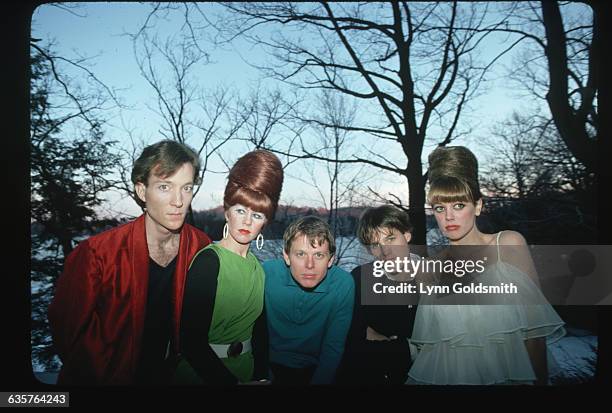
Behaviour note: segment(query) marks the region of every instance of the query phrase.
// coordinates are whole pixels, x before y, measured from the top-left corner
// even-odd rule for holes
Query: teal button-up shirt
[[[304,290],[292,277],[289,268],[282,259],[263,262],[265,274],[265,305],[269,336],[270,361],[290,367],[299,368],[317,365],[311,384],[327,384],[332,382],[343,354],[346,337],[350,326],[354,302],[354,282],[350,274],[337,266],[332,266],[321,283],[311,291]]]

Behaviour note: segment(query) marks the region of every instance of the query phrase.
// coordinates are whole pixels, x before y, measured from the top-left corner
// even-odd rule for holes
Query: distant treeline
[[[485,198],[485,208],[477,223],[483,232],[492,233],[502,230],[512,229],[521,232],[529,244],[596,244],[598,235],[596,212],[587,208],[577,208],[577,203],[566,194],[553,196],[520,199],[496,198]],[[300,217],[307,215],[316,215],[329,222],[337,237],[355,235],[360,215],[367,207],[352,207],[340,208],[337,212],[337,219],[335,223],[328,210],[322,208],[302,207],[279,205],[275,218],[264,230],[263,234],[266,239],[281,239],[284,231],[289,224]],[[194,211],[189,220],[193,225],[207,233],[214,240],[220,240],[225,222],[222,205],[208,210]],[[98,233],[129,221],[126,217],[121,219],[107,219],[95,222],[93,233]],[[41,226],[34,222],[31,227],[31,234],[44,239],[48,237]],[[434,217],[430,214],[426,214],[426,231],[435,230],[437,226]],[[92,234],[81,234],[86,237]],[[582,204],[593,205],[586,202]]]
[[[327,210],[321,208],[286,206],[288,205],[279,205],[276,215],[274,220],[268,224],[264,230],[263,235],[266,239],[281,239],[286,228],[290,223],[303,216],[310,215],[315,215],[329,222],[331,227],[336,229],[336,237],[355,235],[359,217],[365,208],[340,208],[335,218],[331,218]],[[225,220],[223,214],[223,208],[220,206],[213,209],[193,212],[193,223],[197,228],[201,229],[209,235],[213,240],[217,240],[221,238]],[[332,221],[336,219],[335,226]]]

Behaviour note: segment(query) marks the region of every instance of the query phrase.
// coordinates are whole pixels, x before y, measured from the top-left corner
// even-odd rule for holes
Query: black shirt
[[[362,283],[368,287],[372,284],[372,263],[354,269],[351,273],[355,283],[355,299],[352,322],[347,338],[346,347],[342,364],[336,382],[344,384],[399,384],[404,382],[411,364],[411,358],[409,346],[407,340],[411,336],[415,318],[417,305],[362,305]],[[367,327],[371,327],[375,331],[388,337],[397,336],[395,340],[383,341],[366,340]],[[385,284],[394,284],[394,281],[378,279]]]
[[[411,338],[416,312],[417,305],[363,305],[361,301],[361,286],[364,277],[371,278],[371,264],[367,264],[362,267],[355,268],[351,273],[355,282],[355,299],[352,328],[350,333],[353,340],[365,340],[366,336],[366,328],[369,326],[377,332],[388,337],[394,335],[401,339]],[[382,280],[387,284],[394,284],[393,281]]]
[[[149,258],[149,280],[147,292],[147,302],[145,310],[145,318],[143,334],[141,345],[141,353],[136,373],[136,383],[163,383],[164,362],[172,334],[172,308],[171,304],[172,288],[172,283],[176,266],[176,256],[166,267],[162,267],[153,260]]]

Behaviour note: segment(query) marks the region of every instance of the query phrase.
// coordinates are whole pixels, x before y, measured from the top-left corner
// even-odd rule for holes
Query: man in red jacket
[[[57,281],[54,298],[49,308],[49,318],[54,344],[63,364],[57,384],[146,384],[163,383],[167,379],[166,366],[171,355],[178,353],[179,326],[186,273],[194,254],[212,241],[207,235],[184,221],[193,197],[193,188],[198,182],[200,163],[197,153],[187,146],[175,141],[165,140],[145,148],[133,166],[132,177],[137,200],[146,212],[136,220],[94,236],[80,243],[66,259],[63,273]]]

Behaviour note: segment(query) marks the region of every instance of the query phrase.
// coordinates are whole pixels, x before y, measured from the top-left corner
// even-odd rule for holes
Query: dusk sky
[[[55,53],[74,60],[79,56],[92,57],[87,63],[97,77],[111,88],[115,88],[120,99],[129,109],[110,108],[105,114],[107,121],[106,136],[127,145],[128,139],[124,126],[134,129],[136,138],[152,143],[162,138],[159,133],[160,116],[153,111],[156,101],[152,90],[140,74],[134,55],[133,45],[126,32],[133,33],[141,26],[151,8],[151,4],[125,3],[80,3],[72,12],[47,4],[37,7],[32,18],[32,36],[42,40],[42,45],[53,40]],[[487,88],[481,90],[481,94],[470,106],[461,121],[472,128],[469,138],[461,137],[452,143],[470,147],[482,160],[487,154],[486,146],[479,144],[490,135],[491,127],[509,117],[513,111],[530,110],[534,108],[534,102],[519,95],[515,85],[508,81],[507,75],[514,53],[509,53],[493,65],[489,74]],[[245,96],[262,75],[243,60],[255,63],[267,58],[261,50],[253,49],[244,42],[239,40],[223,51],[209,43],[207,49],[213,62],[208,64],[199,64],[192,79],[193,87],[213,89],[221,85],[232,86]],[[285,185],[281,197],[281,203],[292,203],[297,205],[322,206],[317,190],[302,181],[306,175],[303,164],[297,162],[287,168]],[[209,168],[215,172],[205,176],[204,186],[194,200],[194,208],[199,210],[220,205],[226,177],[226,168],[215,156]],[[391,191],[402,198],[406,196],[406,182],[401,176],[371,169],[377,175],[370,185],[384,193]],[[167,21],[156,20],[155,32],[161,39],[180,32],[183,19],[179,12],[168,14]],[[121,213],[138,214],[138,207],[130,200],[120,200],[118,195],[110,194],[107,212],[113,214]],[[491,37],[483,48],[482,55],[484,61],[509,46],[508,39]],[[223,157],[230,163],[250,149],[245,142],[237,141],[223,148]],[[386,149],[380,146],[381,153],[393,159],[398,145]],[[432,138],[423,150],[423,161],[438,141]],[[202,3],[202,10],[218,11],[219,6],[211,3]],[[68,67],[62,67],[68,73],[72,73],[77,81],[83,74]],[[280,83],[268,80],[261,85],[283,89]],[[436,137],[434,124],[430,129],[430,136]],[[585,6],[577,6],[581,13],[589,9]],[[402,165],[403,155],[395,158]],[[318,181],[326,180],[322,177]]]

